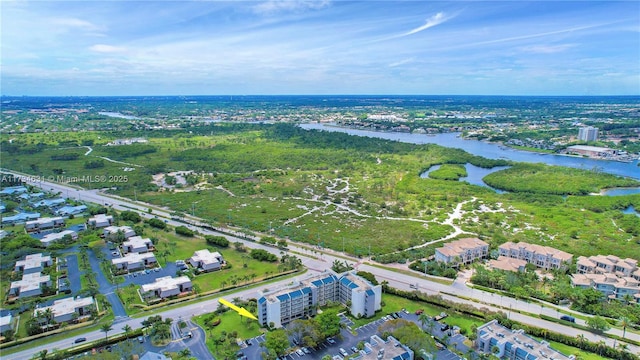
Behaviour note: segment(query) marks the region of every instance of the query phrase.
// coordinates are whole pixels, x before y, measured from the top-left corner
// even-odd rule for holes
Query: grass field
[[[192,318],[197,324],[205,330],[206,334],[206,344],[211,353],[216,354],[216,346],[213,340],[214,336],[220,336],[223,331],[227,333],[235,331],[237,332],[239,340],[247,340],[267,331],[259,327],[257,321],[241,317],[234,311],[230,310],[220,315],[206,314]],[[220,324],[214,327],[213,328],[204,323],[211,318],[220,318]]]

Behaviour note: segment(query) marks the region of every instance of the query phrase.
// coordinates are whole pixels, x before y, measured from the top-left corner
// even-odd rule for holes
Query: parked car
[[[562,320],[570,322],[575,323],[575,318],[571,316],[567,315],[564,315],[560,317],[560,320]]]
[[[341,355],[345,357],[349,355],[346,351],[345,349],[341,348],[340,347],[339,351]]]
[[[300,356],[304,356],[305,354],[301,349],[297,349],[296,352],[296,354]]]
[[[307,347],[303,347],[302,350],[305,354],[310,354],[311,352]]]
[[[143,336],[139,336],[138,339],[139,343],[144,343],[144,338]]]
[[[327,338],[327,342],[330,344],[334,344],[337,342],[332,338]]]
[[[359,350],[354,346],[352,346],[351,349],[354,353],[357,353]]]

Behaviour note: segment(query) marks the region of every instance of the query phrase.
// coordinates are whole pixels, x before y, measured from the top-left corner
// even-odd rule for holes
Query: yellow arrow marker
[[[244,308],[240,307],[237,306],[226,300],[220,297],[219,302],[222,304],[237,312],[239,315],[256,320],[258,320],[254,315]]]

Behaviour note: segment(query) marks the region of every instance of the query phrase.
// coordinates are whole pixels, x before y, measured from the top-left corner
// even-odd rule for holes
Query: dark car
[[[564,315],[560,317],[560,320],[569,321],[567,322],[575,323],[575,318],[571,316],[567,315]]]
[[[83,337],[79,338],[78,338],[74,340],[74,343],[78,344],[77,343],[85,342],[87,339]]]

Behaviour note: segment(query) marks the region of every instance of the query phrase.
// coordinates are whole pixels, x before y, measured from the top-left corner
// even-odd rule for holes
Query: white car
[[[300,356],[304,356],[305,354],[301,349],[297,349],[299,350],[296,350],[296,354]]]

